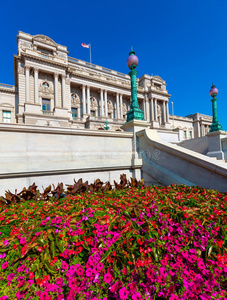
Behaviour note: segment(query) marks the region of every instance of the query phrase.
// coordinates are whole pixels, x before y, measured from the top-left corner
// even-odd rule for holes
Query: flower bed
[[[168,187],[142,187],[119,190],[81,193],[75,196],[69,195],[59,199],[51,198],[47,201],[37,200],[24,201],[7,206],[2,204],[0,208],[0,299],[39,299],[44,300],[59,299],[89,299],[93,300],[106,299],[130,299],[134,300],[147,299],[199,299],[203,300],[214,299],[227,299],[227,220],[226,216],[227,196],[216,191],[190,187],[173,185]]]

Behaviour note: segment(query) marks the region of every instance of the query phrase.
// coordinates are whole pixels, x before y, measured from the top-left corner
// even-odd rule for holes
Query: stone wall
[[[99,178],[104,181],[111,180],[112,184],[114,179],[119,182],[120,174],[125,173],[128,177],[132,176],[132,168],[131,164],[132,152],[132,134],[130,133],[99,131],[95,130],[84,130],[64,128],[57,128],[10,124],[0,124],[0,136],[1,140],[0,149],[0,195],[2,195],[6,189],[14,190],[16,188],[19,190],[25,186],[27,187],[35,181],[39,188],[51,184],[56,184],[62,181],[67,184],[72,184],[74,178],[79,179],[80,177],[91,182],[95,179]]]

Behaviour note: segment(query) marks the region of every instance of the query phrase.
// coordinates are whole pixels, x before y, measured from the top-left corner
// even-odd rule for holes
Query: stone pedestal
[[[151,121],[151,125],[150,128],[155,128],[156,129],[160,128],[160,125],[158,121]]]
[[[128,122],[127,122],[123,125],[121,127],[124,131],[131,132],[133,133],[132,148],[132,158],[131,163],[133,171],[133,178],[136,178],[137,180],[141,180],[141,177],[142,159],[138,157],[138,150],[139,146],[137,140],[136,133],[145,129],[149,127],[149,125],[147,121],[143,121],[134,119]]]
[[[226,137],[226,132],[224,131],[215,131],[207,134],[208,140],[208,151],[207,156],[211,157],[215,157],[220,160],[223,160],[224,158],[224,154],[222,150],[222,146],[221,139]]]
[[[36,113],[42,114],[41,108],[42,109],[40,104],[34,103],[25,103],[24,106],[24,112],[29,112],[34,113],[38,114]]]
[[[55,116],[64,117],[68,117],[68,109],[67,108],[63,108],[55,107],[54,110],[54,114]]]

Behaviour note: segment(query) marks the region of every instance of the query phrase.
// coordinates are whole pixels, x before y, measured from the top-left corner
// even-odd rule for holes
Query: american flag
[[[90,47],[90,44],[82,43],[81,45],[83,46],[81,47],[88,48]]]

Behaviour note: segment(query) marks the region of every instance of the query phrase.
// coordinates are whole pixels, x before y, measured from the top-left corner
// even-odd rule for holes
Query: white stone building
[[[104,130],[105,121],[108,120],[111,131],[122,131],[121,126],[126,122],[126,114],[130,107],[130,77],[131,76],[77,59],[68,56],[67,47],[57,44],[49,37],[42,35],[33,36],[19,31],[17,38],[18,54],[14,56],[15,80],[15,86],[0,84],[0,122],[56,127],[69,127],[81,129],[91,129]],[[158,76],[144,75],[138,79],[138,99],[140,109],[144,111],[144,116],[150,127],[166,133],[177,133],[178,141],[206,135],[213,118],[198,113],[185,117],[181,117],[169,115],[169,95],[166,89],[166,82]]]

